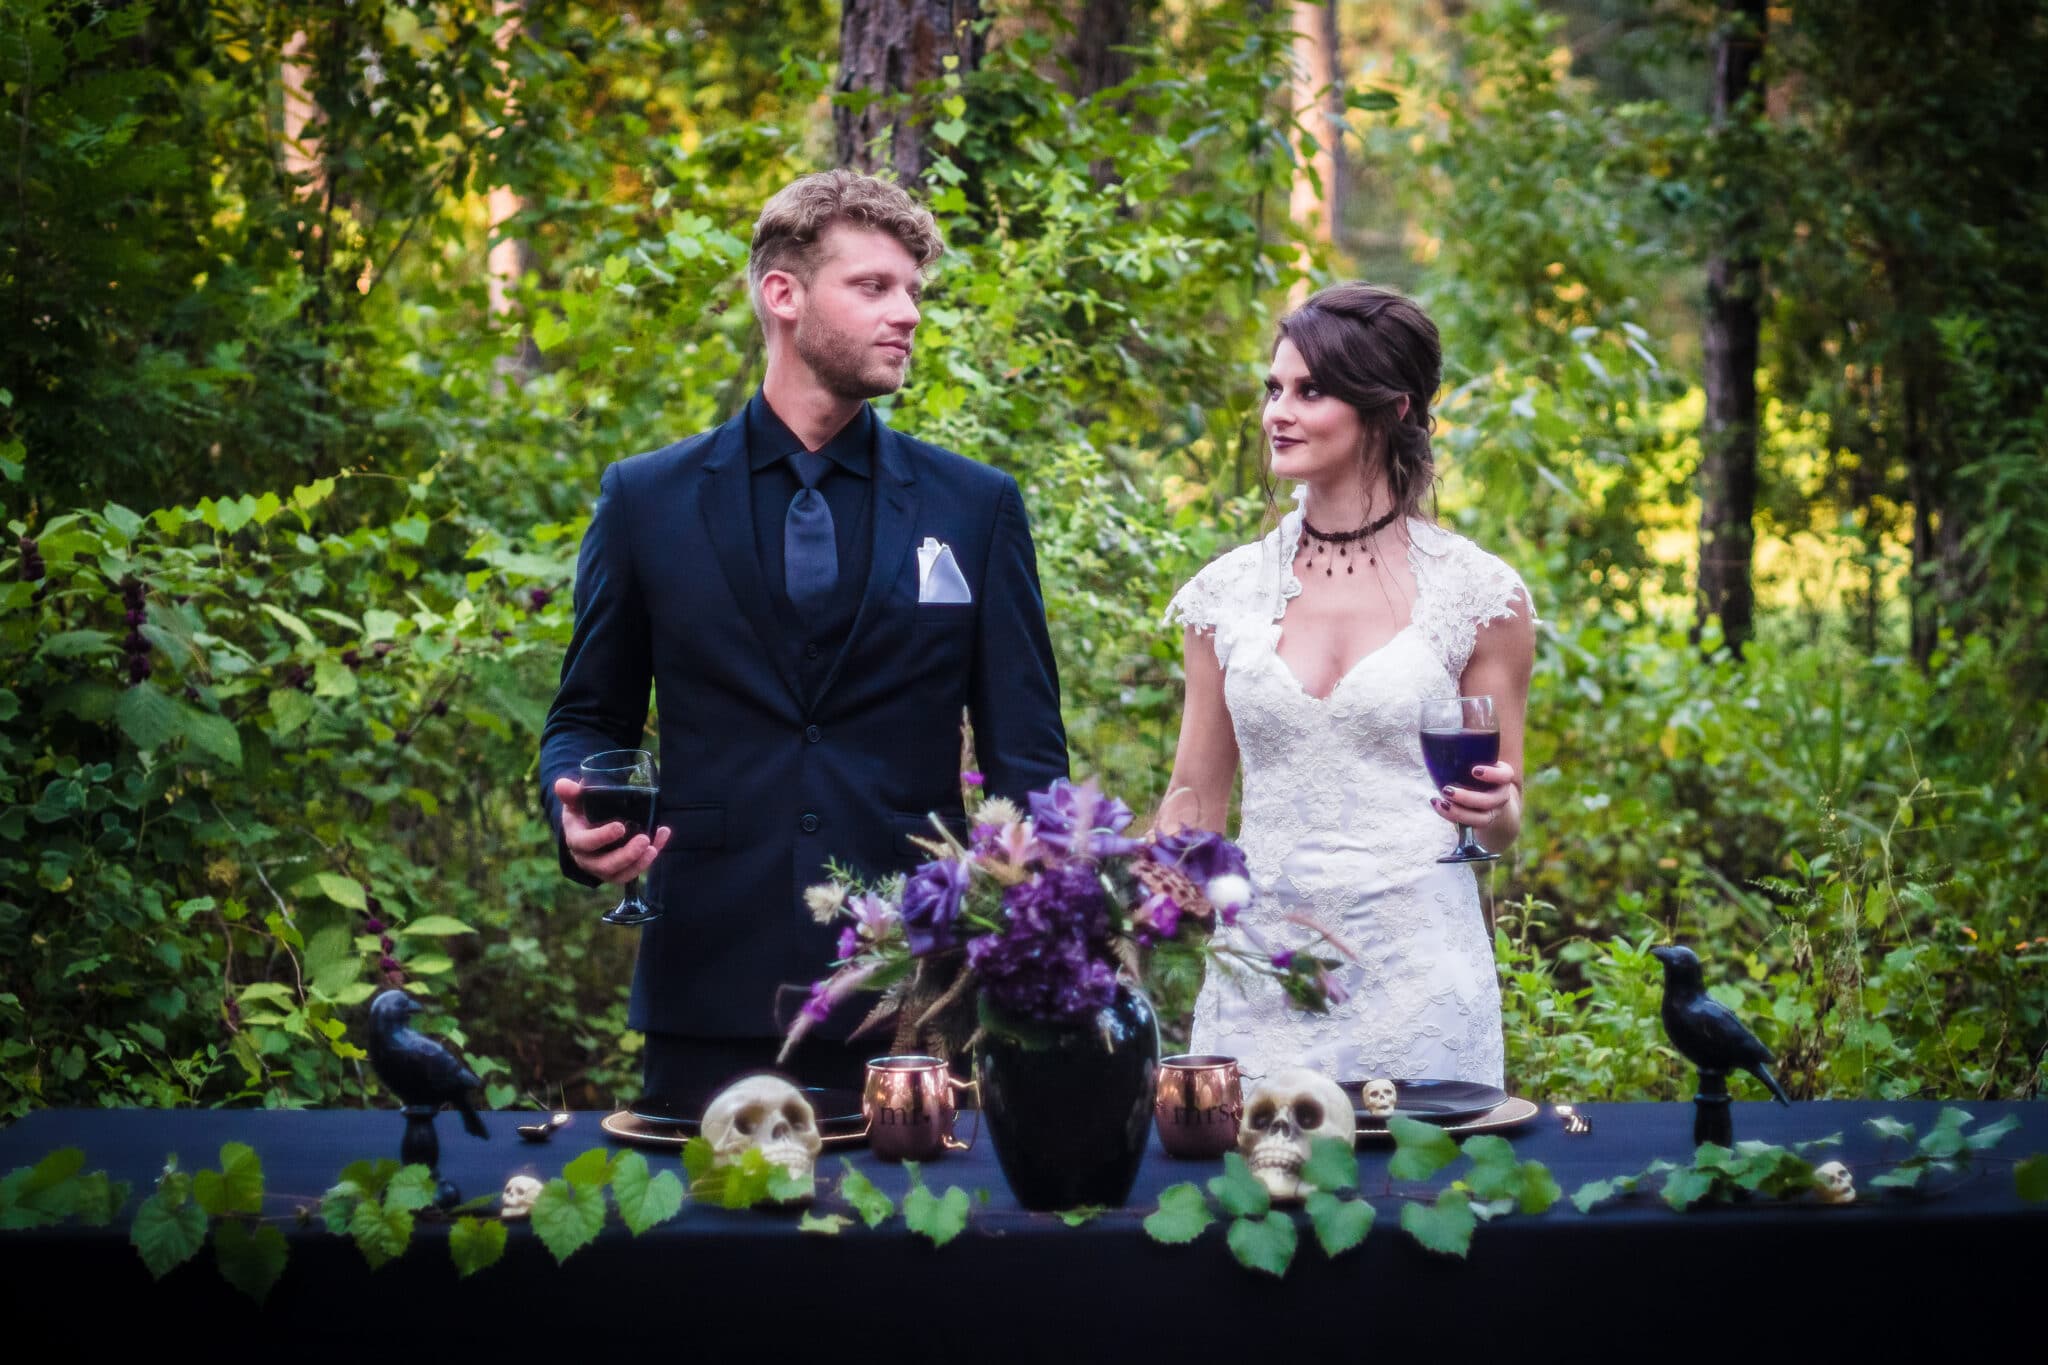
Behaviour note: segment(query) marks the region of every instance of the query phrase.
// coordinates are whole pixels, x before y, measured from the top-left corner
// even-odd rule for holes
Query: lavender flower
[[[1245,855],[1235,844],[1214,831],[1189,828],[1159,837],[1144,848],[1144,855],[1153,861],[1182,872],[1199,886],[1221,876],[1248,877],[1248,867]]]
[[[1121,837],[1120,832],[1129,825],[1133,817],[1128,807],[1120,800],[1105,797],[1093,779],[1080,784],[1058,778],[1046,792],[1028,795],[1034,831],[1039,842],[1061,855],[1084,858],[1101,858],[1125,855],[1140,847],[1137,841]]]
[[[902,917],[910,950],[914,957],[958,946],[953,931],[971,874],[969,863],[957,860],[928,862],[911,876],[904,889]]]

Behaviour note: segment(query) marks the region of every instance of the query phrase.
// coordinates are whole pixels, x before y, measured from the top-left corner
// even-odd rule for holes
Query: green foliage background
[[[1805,95],[1737,138],[1711,136],[1685,89],[1708,39],[1702,15],[1636,5],[1625,79],[1578,74],[1554,14],[1523,0],[1476,5],[1457,27],[1411,2],[1416,39],[1355,83],[1346,151],[1401,246],[1356,254],[1303,243],[1285,208],[1309,134],[1287,115],[1289,16],[1227,0],[1168,7],[1126,86],[1083,100],[1068,91],[1048,11],[1003,9],[983,68],[930,89],[938,160],[922,187],[953,248],[932,284],[912,384],[885,407],[891,424],[1011,469],[1029,494],[1076,763],[1141,808],[1161,794],[1178,723],[1179,641],[1157,623],[1173,587],[1267,518],[1254,406],[1271,321],[1302,273],[1396,278],[1426,302],[1447,337],[1443,518],[1522,568],[1545,616],[1531,706],[1531,826],[1493,880],[1514,1087],[1569,1098],[1676,1096],[1686,1083],[1656,1024],[1655,941],[1692,940],[1804,1095],[2033,1095],[2048,1044],[2039,876],[2043,815],[2044,357],[2038,338],[2042,157],[2024,123],[1977,116],[2024,85],[2042,25],[1946,49],[1986,87],[1898,113],[1913,137],[1876,156],[1861,57],[1922,20],[1912,6],[1800,3],[1781,47]],[[387,979],[423,990],[502,1106],[527,1095],[601,1104],[636,1086],[635,1037],[622,1026],[631,947],[559,873],[532,791],[536,738],[566,638],[573,555],[602,466],[730,415],[758,382],[760,354],[739,278],[751,218],[772,188],[828,159],[835,16],[807,5],[357,4],[168,0],[110,8],[21,0],[0,21],[0,297],[0,491],[12,541],[0,555],[0,1114],[55,1104],[351,1104],[372,1086],[349,1033]],[[1736,186],[1774,206],[1758,638],[1740,659],[1687,638],[1699,263]],[[1971,506],[1948,577],[1915,576],[1902,547],[1915,510],[1876,379],[1902,346],[1939,355],[1941,447]],[[284,71],[298,33],[318,118],[315,170],[286,156]],[[529,253],[510,312],[490,308],[486,255],[497,238]],[[1924,666],[1910,654],[1909,607],[1945,626]],[[497,186],[521,206],[493,235],[486,195]],[[2004,195],[1949,193],[1955,177],[2003,177]]]

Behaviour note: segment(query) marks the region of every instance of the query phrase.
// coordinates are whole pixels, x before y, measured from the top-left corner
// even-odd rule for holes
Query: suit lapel
[[[744,411],[717,430],[712,454],[701,470],[700,510],[707,536],[735,602],[764,653],[794,699],[802,700],[797,679],[788,671],[784,655],[767,632],[775,628],[777,617],[762,577],[752,534],[753,528]]]
[[[853,624],[811,703],[814,708],[835,684],[852,650],[882,611],[890,587],[912,549],[918,503],[913,470],[903,440],[882,423],[879,412],[875,415],[874,454],[876,475],[873,506],[873,544],[868,577]]]

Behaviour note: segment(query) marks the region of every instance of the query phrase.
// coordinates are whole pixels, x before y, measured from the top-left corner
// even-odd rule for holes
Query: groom
[[[720,427],[608,467],[579,555],[574,630],[542,738],[540,782],[566,875],[589,886],[650,874],[647,901],[663,914],[641,936],[628,1023],[647,1034],[646,1091],[695,1103],[735,1073],[769,1064],[779,1043],[778,991],[820,978],[835,955],[836,930],[815,924],[802,894],[831,859],[873,877],[912,866],[931,811],[962,832],[960,719],[967,712],[989,792],[1016,799],[1068,772],[1055,671],[1024,506],[1010,475],[889,430],[866,402],[902,387],[918,323],[923,272],[943,249],[931,214],[891,184],[840,169],[799,179],[765,205],[751,243],[748,286],[767,341],[765,382],[743,411]],[[600,750],[642,747],[651,684],[658,716],[660,784],[655,833],[617,844],[624,827],[585,822],[576,777],[581,760]],[[805,1042],[791,1063],[805,1082],[856,1086],[870,1046],[835,1042],[861,1015],[849,1008]]]

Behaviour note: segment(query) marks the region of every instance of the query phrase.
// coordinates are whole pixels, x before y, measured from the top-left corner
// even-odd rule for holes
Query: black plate
[[[1508,1096],[1500,1088],[1473,1082],[1427,1079],[1397,1080],[1393,1081],[1397,1092],[1396,1111],[1398,1115],[1439,1123],[1453,1123],[1483,1115],[1504,1102]],[[1384,1121],[1367,1113],[1362,1106],[1360,1096],[1366,1081],[1339,1081],[1340,1087],[1352,1102],[1357,1121],[1362,1126],[1381,1127]]]
[[[827,1138],[842,1137],[865,1132],[866,1122],[861,1112],[859,1092],[851,1089],[831,1087],[799,1087],[816,1114],[821,1134]],[[657,1094],[642,1097],[627,1106],[627,1112],[643,1122],[677,1129],[693,1136],[700,1127],[704,1102],[694,1097],[679,1099]]]

